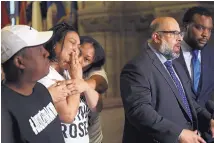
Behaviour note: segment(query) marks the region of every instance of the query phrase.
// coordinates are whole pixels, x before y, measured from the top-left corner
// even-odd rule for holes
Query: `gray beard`
[[[160,47],[159,52],[168,60],[173,60],[179,57],[181,55],[174,52],[173,51],[173,47],[169,47],[169,46],[165,40]]]

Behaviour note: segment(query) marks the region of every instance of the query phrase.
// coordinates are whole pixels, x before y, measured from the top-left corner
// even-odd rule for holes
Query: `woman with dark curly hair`
[[[73,27],[65,23],[61,23],[50,29],[54,32],[52,40],[45,45],[46,50],[50,53],[49,58],[51,62],[51,66],[49,68],[49,73],[46,77],[42,78],[39,82],[43,84],[48,88],[51,95],[60,118],[62,122],[62,133],[64,137],[66,143],[89,143],[88,128],[88,115],[90,111],[96,111],[99,94],[95,90],[90,87],[88,83],[83,80],[82,72],[82,68],[78,58],[79,58],[79,47],[80,41],[79,36]]]

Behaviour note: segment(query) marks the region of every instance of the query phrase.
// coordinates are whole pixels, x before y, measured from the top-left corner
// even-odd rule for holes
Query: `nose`
[[[205,29],[204,29],[202,33],[202,37],[208,37],[210,33],[210,32],[207,28]]]
[[[180,33],[177,39],[177,41],[182,41],[183,39],[183,37]]]

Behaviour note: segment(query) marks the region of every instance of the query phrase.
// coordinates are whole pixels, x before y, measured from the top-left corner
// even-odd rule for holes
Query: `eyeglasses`
[[[167,34],[171,37],[176,38],[180,37],[179,36],[183,38],[184,34],[184,32],[174,31],[157,31],[157,33],[163,33]]]

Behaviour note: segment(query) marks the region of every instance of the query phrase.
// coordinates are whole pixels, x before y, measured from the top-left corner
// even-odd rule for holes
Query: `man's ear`
[[[156,43],[160,43],[161,40],[160,37],[158,33],[153,33],[152,36],[152,40]]]
[[[14,58],[14,62],[15,66],[19,68],[20,69],[25,69],[24,60],[24,58],[23,57],[19,55],[20,56],[15,56]]]
[[[182,29],[183,32],[186,32],[189,26],[187,23],[184,23]]]

